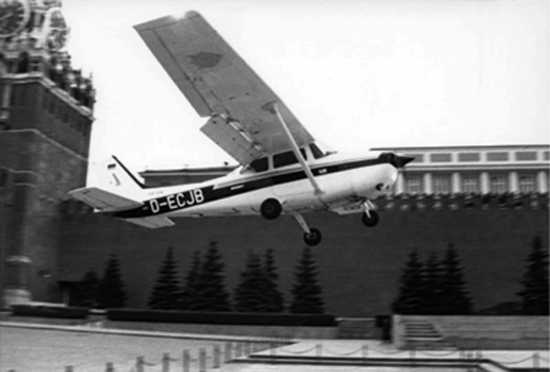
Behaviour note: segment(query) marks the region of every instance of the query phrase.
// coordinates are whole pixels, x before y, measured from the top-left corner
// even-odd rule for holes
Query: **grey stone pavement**
[[[293,343],[269,349],[269,343],[282,341],[217,335],[198,335],[118,330],[77,326],[60,326],[20,323],[0,322],[0,372],[53,371],[64,371],[64,365],[74,365],[74,372],[106,371],[106,361],[114,361],[114,371],[136,372],[136,358],[141,355],[146,359],[145,372],[162,371],[162,354],[170,352],[170,371],[185,371],[182,350],[188,350],[191,355],[189,362],[189,372],[201,371],[199,359],[201,350],[207,351],[206,362],[202,365],[205,371],[236,372],[309,371],[361,372],[371,371],[394,372],[429,370],[434,372],[449,371],[460,371],[461,369],[443,367],[418,368],[421,360],[443,361],[458,360],[492,360],[499,364],[485,364],[486,371],[502,371],[506,368],[549,368],[550,351],[546,350],[518,351],[491,351],[429,350],[401,351],[391,345],[372,340],[297,340]],[[232,357],[238,356],[239,362],[224,363],[227,344],[233,345]],[[372,365],[378,360],[390,360],[394,365]],[[222,363],[214,362],[216,348],[220,354],[216,359]],[[250,360],[243,355],[251,351]],[[407,362],[396,366],[395,361]]]

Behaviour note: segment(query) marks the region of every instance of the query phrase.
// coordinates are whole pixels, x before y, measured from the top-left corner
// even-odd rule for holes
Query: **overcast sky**
[[[198,130],[206,121],[197,115],[134,30],[133,25],[167,15],[182,15],[189,10],[199,11],[207,20],[281,98],[313,136],[340,151],[360,151],[375,147],[523,144],[549,143],[550,137],[550,57],[550,2],[546,0],[408,0],[404,1],[314,0],[207,0],[193,1],[171,0],[64,0],[63,11],[72,30],[68,50],[73,58],[73,66],[93,75],[97,95],[90,156],[92,162],[115,154],[136,170],[215,165],[234,161]]]

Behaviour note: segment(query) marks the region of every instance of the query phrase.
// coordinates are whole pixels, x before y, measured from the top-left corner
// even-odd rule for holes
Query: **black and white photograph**
[[[334,371],[339,372],[465,372],[548,371],[550,367],[549,251],[550,115],[550,1],[546,0],[43,0],[0,0],[0,372],[208,372]]]

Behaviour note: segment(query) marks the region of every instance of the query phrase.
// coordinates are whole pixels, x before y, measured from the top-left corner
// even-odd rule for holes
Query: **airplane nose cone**
[[[406,165],[411,162],[416,158],[413,157],[396,155],[395,160],[395,164],[396,168],[402,168]]]
[[[397,169],[403,168],[407,164],[414,160],[416,158],[408,156],[398,155],[392,152],[385,152],[381,154],[380,153],[379,159],[390,164]]]

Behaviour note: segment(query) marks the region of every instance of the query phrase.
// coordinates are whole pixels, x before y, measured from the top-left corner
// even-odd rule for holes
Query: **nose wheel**
[[[304,242],[309,246],[316,246],[321,242],[322,238],[322,234],[318,229],[309,227],[301,214],[294,214],[295,218],[304,231]]]
[[[317,229],[313,228],[311,228],[309,233],[304,233],[304,242],[309,246],[315,246],[319,244],[321,242],[322,238],[321,232]]]
[[[362,206],[364,212],[362,216],[362,222],[365,226],[369,227],[373,227],[377,225],[379,221],[379,216],[377,212],[373,210],[374,206],[368,199]]]

